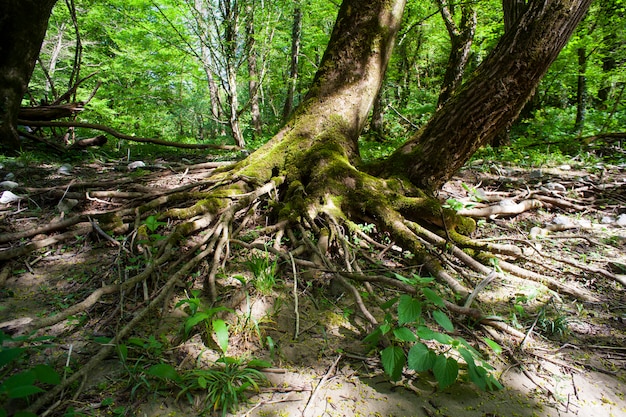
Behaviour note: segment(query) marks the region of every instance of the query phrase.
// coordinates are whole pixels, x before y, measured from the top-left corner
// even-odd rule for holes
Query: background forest
[[[104,124],[127,134],[191,143],[237,144],[254,149],[274,134],[309,87],[328,40],[340,4],[332,1],[286,2],[267,0],[101,1],[69,0],[57,3],[30,87],[31,102],[52,102],[78,80],[91,75],[76,91],[76,101],[86,100],[98,87],[85,112],[77,116],[79,121]],[[577,151],[581,142],[570,139],[620,131],[625,122],[624,90],[626,86],[626,30],[623,20],[626,6],[622,0],[594,2],[590,12],[550,70],[511,131],[511,139],[526,144],[554,144],[566,151]],[[427,121],[436,108],[439,96],[446,83],[445,76],[451,41],[441,12],[444,1],[409,1],[403,25],[366,137],[396,145]],[[471,16],[475,15],[475,30],[464,74],[469,74],[494,46],[505,28],[500,0],[481,0],[462,5],[447,5],[448,18],[458,32],[472,24]],[[387,147],[375,142],[365,146],[379,156]]]

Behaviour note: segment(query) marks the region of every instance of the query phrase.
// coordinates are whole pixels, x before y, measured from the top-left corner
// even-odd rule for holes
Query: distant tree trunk
[[[262,125],[260,112],[258,91],[259,87],[258,56],[257,56],[255,35],[254,26],[254,8],[251,4],[247,6],[246,21],[246,32],[248,51],[249,92],[251,121],[255,137],[262,135]]]
[[[515,119],[587,11],[592,0],[547,0],[530,2],[528,9],[515,27],[503,36],[497,46],[483,62],[468,81],[460,88],[416,135],[396,151],[386,162],[384,169],[387,173],[403,173],[415,184],[430,190],[436,190],[456,173],[478,148],[490,142]]]
[[[296,0],[294,3],[293,17],[290,67],[285,104],[284,103],[282,118],[285,123],[293,111],[294,99],[297,85],[299,70],[299,59],[301,39],[302,21],[302,13],[300,4],[300,0]]]
[[[514,29],[515,26],[527,9],[527,5],[525,0],[502,0],[503,11],[504,29],[505,33],[507,33]],[[490,144],[495,148],[510,145],[511,141],[510,136],[510,126],[517,120],[511,120],[508,126],[507,126],[498,134],[494,138]],[[534,95],[533,91],[532,95]]]
[[[373,105],[372,113],[370,121],[370,131],[374,136],[377,141],[382,141],[384,137],[384,128],[383,93],[383,89],[381,88],[377,95]]]
[[[587,88],[586,75],[587,59],[586,50],[583,46],[577,49],[578,55],[578,62],[579,72],[577,80],[577,111],[574,126],[574,131],[576,135],[580,135],[582,133],[584,126],[586,112],[587,98]]]
[[[438,100],[437,108],[440,108],[449,98],[461,83],[469,57],[477,22],[476,12],[473,8],[471,3],[461,3],[461,9],[462,15],[460,25],[457,26],[454,20],[454,5],[449,5],[448,0],[437,0],[440,7],[440,11],[450,37],[451,47],[441,90]]]
[[[237,1],[225,0],[220,0],[220,8],[222,16],[222,23],[224,26],[224,41],[223,45],[224,57],[226,68],[226,79],[225,88],[227,97],[229,114],[228,122],[236,145],[240,147],[245,147],[245,141],[240,127],[237,76],[237,65],[236,61],[238,42],[239,18],[240,18],[239,9],[240,6]]]
[[[9,151],[14,151],[20,148],[19,138],[16,126],[18,113],[22,99],[27,91],[29,81],[33,71],[47,28],[49,18],[56,0],[7,0],[0,2],[0,68],[0,148],[5,148]]]
[[[208,24],[209,20],[209,11],[207,6],[203,0],[195,0],[193,8],[195,13],[197,29],[200,45],[200,59],[206,76],[210,102],[211,115],[213,120],[213,125],[218,127],[211,129],[211,134],[219,133],[224,136],[225,132],[217,132],[224,129],[220,122],[222,120],[221,105],[219,98],[218,87],[214,77],[214,61],[211,54],[211,42],[210,35],[211,31]],[[204,132],[204,127],[201,125],[201,131]],[[203,117],[199,119],[203,122]]]

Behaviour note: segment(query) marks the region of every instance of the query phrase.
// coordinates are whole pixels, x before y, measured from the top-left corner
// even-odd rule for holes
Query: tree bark
[[[297,0],[294,5],[293,18],[291,46],[291,59],[290,64],[288,85],[285,103],[283,109],[282,119],[285,123],[293,111],[294,99],[298,79],[299,69],[299,59],[301,39],[302,21],[302,13],[299,0]]]
[[[0,3],[0,59],[0,148],[5,148],[9,151],[17,150],[20,146],[16,123],[21,101],[27,89],[47,28],[49,18],[56,0],[7,0]]]
[[[454,13],[447,0],[438,0],[443,19],[450,37],[451,47],[445,73],[442,88],[438,100],[437,108],[441,108],[458,87],[461,83],[469,57],[477,22],[477,17],[476,12],[469,3],[464,3],[460,6],[462,14],[460,25],[457,26],[454,20]]]
[[[574,131],[576,135],[580,135],[582,133],[584,126],[586,113],[587,99],[587,82],[586,78],[587,56],[586,48],[582,47],[577,49],[579,72],[577,79],[577,111],[574,126]]]
[[[249,84],[250,106],[251,119],[254,135],[259,137],[262,133],[262,126],[258,95],[259,83],[258,58],[256,48],[256,44],[254,26],[254,8],[251,4],[247,6],[246,27],[246,33],[248,48],[248,66]]]
[[[587,11],[592,0],[549,0],[545,1],[533,1],[514,29],[504,35],[497,46],[471,77],[416,135],[389,157],[381,170],[387,175],[398,174],[408,177],[415,185],[432,191],[437,189],[457,172],[479,147],[491,142],[519,113],[552,63],[556,58]]]

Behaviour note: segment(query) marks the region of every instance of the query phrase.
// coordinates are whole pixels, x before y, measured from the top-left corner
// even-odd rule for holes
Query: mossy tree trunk
[[[56,0],[10,0],[0,2],[0,57],[0,146],[9,150],[19,150],[19,140],[16,125],[18,111],[23,97],[27,90],[28,83],[32,74],[47,28],[50,15]]]

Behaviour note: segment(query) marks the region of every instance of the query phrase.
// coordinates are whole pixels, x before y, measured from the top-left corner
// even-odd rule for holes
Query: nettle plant
[[[503,388],[493,374],[494,368],[483,359],[482,355],[463,338],[449,335],[456,329],[447,314],[444,300],[429,286],[434,279],[415,276],[408,278],[396,274],[397,279],[418,287],[417,294],[413,296],[404,294],[388,301],[381,306],[386,313],[384,320],[364,341],[376,347],[384,340],[386,347],[379,352],[384,371],[394,382],[400,379],[405,368],[421,373],[432,372],[441,389],[447,388],[459,379],[459,369],[465,364],[468,378],[482,390],[495,390]],[[485,343],[496,353],[501,353],[501,347],[495,342],[485,337]],[[444,331],[436,331],[427,325],[430,318]]]

